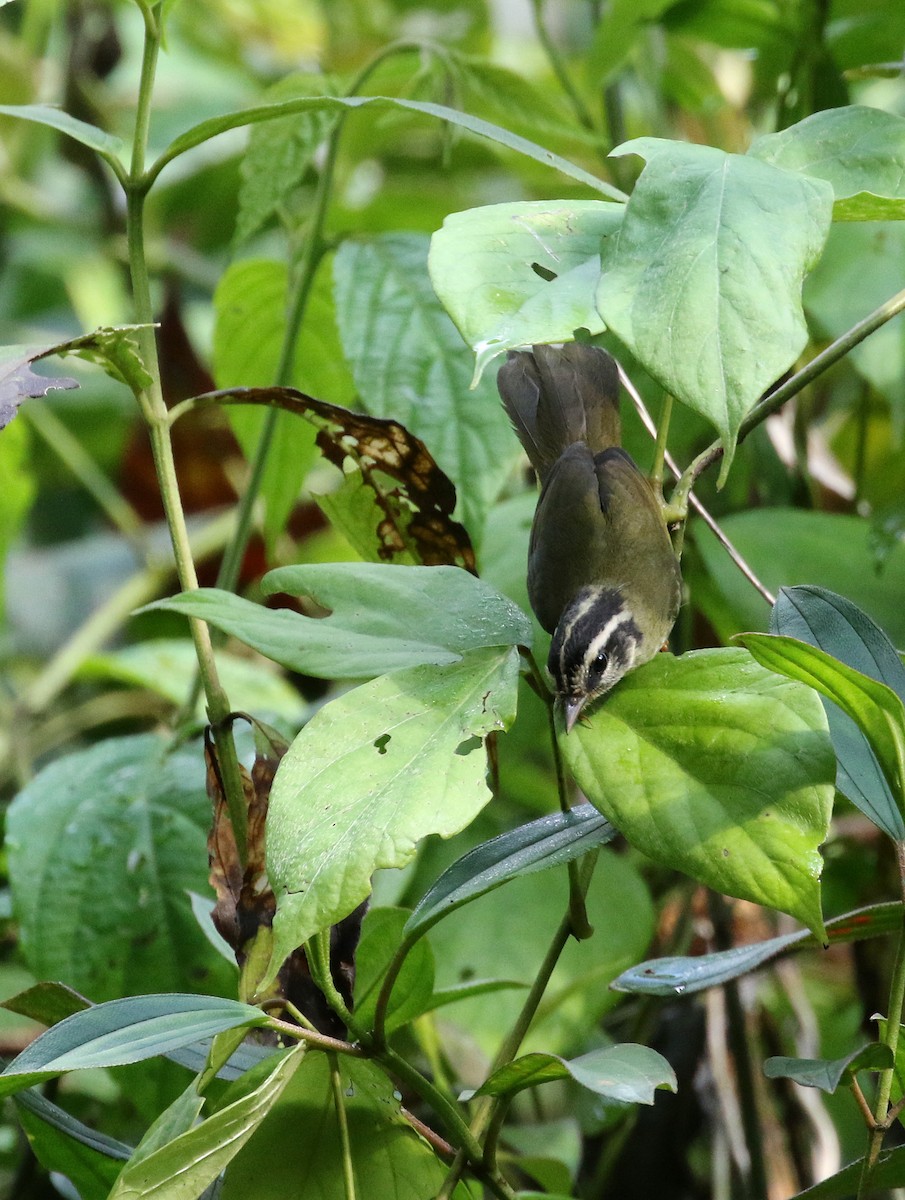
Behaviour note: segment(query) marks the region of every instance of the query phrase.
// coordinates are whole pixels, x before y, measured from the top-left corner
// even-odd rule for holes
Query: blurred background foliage
[[[151,454],[129,395],[98,370],[67,360],[81,388],[30,402],[0,437],[0,549],[4,606],[0,622],[0,786],[5,801],[61,753],[84,749],[81,769],[98,771],[95,837],[29,869],[15,917],[3,890],[0,994],[11,996],[36,976],[59,978],[99,1000],[130,990],[234,990],[230,970],[188,923],[186,889],[204,893],[206,809],[197,757],[179,773],[186,803],[168,817],[151,792],[124,828],[114,763],[95,756],[100,737],[148,735],[181,719],[195,668],[183,624],[161,614],[127,618],[171,583]],[[905,7],[897,0],[303,0],[196,0],[170,4],[154,105],[150,154],[202,119],[293,94],[343,93],[364,73],[358,91],[446,103],[503,125],[629,190],[637,160],[605,158],[619,142],[647,134],[738,149],[819,109],[859,102],[905,115]],[[310,305],[284,379],[318,398],[407,422],[454,480],[484,576],[524,604],[525,546],[535,499],[489,379],[469,393],[472,359],[432,294],[425,269],[428,237],[450,212],[505,200],[588,197],[583,187],[544,166],[409,111],[367,108],[344,120]],[[618,1002],[605,983],[645,954],[768,936],[772,918],[744,903],[726,909],[623,849],[598,879],[591,905],[598,936],[565,955],[543,1016],[544,1048],[573,1054],[609,1038],[651,1041],[679,1071],[680,1091],[641,1116],[549,1088],[542,1106],[524,1104],[514,1152],[540,1187],[589,1196],[705,1195],[721,1171],[742,1179],[719,995],[682,1003]],[[697,491],[765,584],[819,583],[852,598],[905,646],[905,333],[899,320],[876,334],[743,444],[723,492],[706,476]],[[216,387],[272,383],[278,375],[286,295],[306,244],[333,119],[320,117],[229,132],[182,157],[157,180],[148,201],[148,243],[168,404]],[[0,118],[0,338],[2,344],[43,345],[132,319],[120,194],[91,152],[48,129]],[[0,7],[0,104],[47,102],[129,139],[140,67],[142,17],[134,3],[20,0]],[[845,1054],[885,992],[881,961],[870,944],[794,964],[742,988],[751,1042],[765,1053]],[[258,535],[243,564],[242,587],[251,596],[265,565],[356,556],[316,502],[338,486],[338,473],[320,462],[310,432],[283,415],[267,470]],[[529,983],[555,913],[548,876],[534,876],[482,900],[431,935],[440,986],[491,974]],[[905,225],[839,224],[804,293],[813,353],[901,287]],[[406,903],[469,845],[555,806],[541,707],[526,689],[518,725],[498,746],[502,800],[453,843],[428,845],[411,871],[376,880],[379,903]],[[180,479],[206,581],[211,583],[261,419],[204,412],[176,425]],[[816,1103],[757,1081],[775,1193],[787,1195],[860,1150],[860,1125],[846,1095]],[[720,644],[740,630],[766,627],[770,611],[701,523],[692,521],[676,650]],[[63,1080],[67,1107],[110,1134],[132,1140],[184,1082],[176,1066],[143,1066]],[[517,990],[465,1001],[415,1023],[410,1050],[464,1083],[480,1080],[502,1019],[520,1002]],[[843,805],[827,853],[826,914],[896,894],[878,834]],[[229,645],[222,650],[223,675],[232,704],[296,730],[323,691]],[[11,1121],[0,1128],[0,1179],[16,1198],[71,1194],[43,1173]],[[682,466],[713,437],[694,413],[674,412],[669,448]],[[171,914],[136,980],[123,965],[148,930],[148,911]],[[0,1020],[2,1053],[13,1054],[30,1035],[30,1025],[8,1014]],[[643,465],[653,446],[629,413],[625,442]],[[655,413],[659,389],[621,356]],[[376,304],[386,322],[378,341],[363,342]]]

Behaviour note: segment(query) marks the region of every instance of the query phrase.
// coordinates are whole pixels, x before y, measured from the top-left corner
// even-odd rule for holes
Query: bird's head
[[[586,587],[563,610],[555,630],[548,660],[548,668],[564,710],[566,733],[570,732],[586,705],[609,690],[635,665],[641,661],[643,636],[620,589]]]

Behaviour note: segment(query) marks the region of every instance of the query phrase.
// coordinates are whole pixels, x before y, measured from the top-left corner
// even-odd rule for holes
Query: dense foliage
[[[905,639],[902,268],[905,258],[905,10],[893,0],[621,0],[492,6],[481,0],[223,4],[15,2],[0,7],[0,554],[3,558],[0,763],[5,815],[3,1013],[3,1182],[10,1197],[462,1200],[466,1197],[843,1196],[905,1186],[899,1039],[905,990]],[[543,671],[549,639],[529,614],[524,571],[536,491],[496,394],[494,376],[508,349],[578,339],[610,349],[624,369],[624,442],[662,494],[686,593],[670,650],[630,675],[567,736]]]

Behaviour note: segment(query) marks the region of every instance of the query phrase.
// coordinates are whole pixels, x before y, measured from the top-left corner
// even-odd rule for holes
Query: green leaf
[[[399,908],[373,908],[365,915],[355,958],[354,1012],[359,1026],[366,1029],[372,1028],[378,995],[386,971],[401,943],[408,910]],[[394,984],[387,1010],[386,1030],[390,1032],[401,1027],[432,1007],[434,976],[433,954],[427,941],[422,940],[407,956]]]
[[[818,647],[847,665],[891,687],[901,699],[905,699],[905,670],[893,645],[879,627],[861,610],[845,598],[825,589],[813,587],[798,587],[780,590],[771,619],[771,632],[790,636]],[[824,705],[837,760],[836,786],[875,824],[895,840],[905,839],[905,822],[866,735],[851,718],[826,697]]]
[[[819,947],[822,943],[807,930],[798,930],[791,933],[723,951],[689,957],[666,957],[641,963],[624,972],[611,985],[613,990],[662,996],[690,994],[720,985],[755,970],[776,958],[797,949]],[[830,945],[844,944],[899,932],[903,908],[899,901],[864,908],[826,922],[826,939]]]
[[[473,537],[479,533],[488,509],[498,497],[519,452],[491,380],[471,391],[471,367],[460,337],[437,298],[427,273],[428,239],[419,235],[392,233],[364,241],[345,240],[337,253],[334,268],[337,310],[341,339],[365,410],[372,415],[396,419],[426,444],[436,462],[456,485],[460,515]]]
[[[860,1070],[881,1071],[893,1066],[893,1055],[889,1046],[882,1043],[873,1043],[863,1046],[844,1057],[836,1060],[797,1058],[774,1056],[767,1059],[764,1064],[764,1073],[767,1078],[787,1078],[803,1086],[817,1088],[832,1095],[842,1082],[848,1087],[856,1074]]]
[[[595,335],[605,328],[596,309],[595,294],[600,272],[601,240],[615,235],[621,224],[624,206],[596,201],[525,201],[476,208],[446,216],[442,228],[432,236],[428,263],[432,285],[463,337],[476,353],[476,377],[493,358],[510,349],[539,342],[570,341],[579,326]]]
[[[517,606],[471,574],[455,567],[429,567],[363,563],[333,563],[281,568],[267,574],[262,585],[269,592],[290,592],[310,597],[317,604],[332,611],[329,617],[312,619],[287,610],[270,610],[218,589],[198,589],[148,606],[202,618],[291,669],[317,677],[361,679],[420,664],[451,664],[459,661],[464,653],[477,648],[526,644],[531,640],[530,622]]]
[[[518,876],[560,865],[612,840],[618,832],[591,804],[582,804],[565,813],[554,813],[502,834],[474,848],[448,868],[421,899],[405,925],[404,935],[409,938],[421,935],[448,913]]]
[[[672,7],[672,0],[610,0],[595,27],[593,40],[589,50],[587,66],[589,77],[595,79],[600,86],[613,75],[639,41],[647,36],[649,27],[659,19],[666,8]]]
[[[15,799],[8,812],[7,843],[11,888],[28,964],[36,977],[58,978],[93,998],[104,999],[153,987],[229,989],[230,973],[212,954],[192,915],[187,889],[209,894],[206,839],[211,817],[200,749],[187,746],[171,750],[171,739],[149,734],[108,739],[66,756],[43,768]]]
[[[540,1083],[571,1077],[581,1086],[594,1093],[619,1102],[653,1104],[656,1090],[661,1087],[676,1092],[677,1084],[675,1074],[666,1060],[654,1050],[642,1045],[626,1043],[591,1052],[569,1061],[553,1054],[534,1053],[524,1056],[495,1071],[476,1092],[468,1093],[463,1097],[512,1094]]]
[[[905,119],[892,113],[859,104],[817,112],[785,130],[757,138],[748,154],[784,169],[827,181],[832,185],[835,198],[833,217],[837,221],[905,220]]]
[[[492,123],[443,105],[394,97],[370,96],[347,97],[302,97],[268,105],[252,107],[235,113],[211,118],[196,125],[175,139],[148,171],[147,176],[151,183],[166,165],[180,155],[231,129],[294,114],[314,112],[340,112],[368,107],[383,108],[398,108],[423,114],[449,123],[548,166],[602,194],[617,200],[625,200],[624,195],[612,186],[543,147]]]
[[[348,914],[369,894],[371,874],[380,867],[401,867],[413,858],[418,842],[432,832],[446,838],[469,823],[490,798],[482,738],[494,729],[507,728],[514,718],[519,658],[516,650],[492,648],[472,651],[461,662],[445,667],[419,666],[385,676],[346,693],[322,708],[303,730],[281,762],[273,784],[268,817],[267,869],[277,900],[270,978],[293,949]]]
[[[131,997],[99,1004],[65,1018],[35,1040],[0,1073],[0,1095],[8,1095],[43,1079],[68,1071],[133,1063],[164,1054],[230,1028],[267,1024],[267,1017],[261,1010],[233,1000],[176,993]]]
[[[273,216],[288,216],[294,196],[311,164],[315,152],[336,125],[338,114],[321,111],[313,111],[257,124],[252,129],[242,161],[235,243],[240,244],[252,236]],[[267,102],[275,102],[300,95],[321,95],[326,90],[336,90],[336,82],[325,75],[295,72],[282,78],[264,93]]]
[[[822,862],[818,849],[828,832],[833,793],[834,761],[820,701],[810,689],[782,683],[742,651],[729,649],[694,652],[677,659],[663,653],[629,676],[570,735],[559,737],[563,753],[580,787],[642,853],[671,868],[681,870],[716,890],[789,912],[823,937],[819,884]]]
[[[285,332],[289,282],[285,264],[269,260],[253,259],[232,263],[222,275],[214,295],[213,370],[218,387],[261,386],[277,380]],[[341,351],[332,292],[331,256],[326,256],[319,265],[308,297],[303,325],[298,335],[286,383],[312,395],[325,397],[335,404],[349,405],[356,391]],[[315,431],[308,422],[281,410],[275,417],[261,488],[265,506],[265,538],[270,546],[282,535],[288,515],[298,498],[299,490],[316,458]],[[269,413],[254,407],[228,407],[230,421],[247,459],[252,460]]]
[[[808,341],[800,296],[803,277],[818,259],[830,226],[832,192],[828,184],[780,170],[758,160],[704,146],[642,138],[623,144],[615,154],[639,154],[647,163],[637,183],[610,253],[605,251],[597,301],[603,319],[653,377],[668,391],[715,424],[726,450],[723,473],[727,472],[740,422],[760,396],[796,359]]]
[[[18,1119],[36,1158],[47,1171],[57,1172],[67,1177],[78,1189],[81,1200],[108,1200],[109,1192],[124,1162],[131,1156],[131,1146],[93,1130],[44,1097],[35,1088],[19,1092],[14,1098]]]
[[[195,1200],[207,1186],[215,1180],[240,1151],[277,1102],[302,1062],[307,1047],[301,1045],[281,1056],[275,1067],[256,1088],[146,1156],[134,1160],[124,1168],[108,1200]]]
[[[154,638],[87,658],[78,672],[80,678],[97,679],[113,679],[160,694],[177,706],[184,703],[197,674],[197,656],[192,642],[186,638]],[[273,714],[299,724],[307,706],[297,691],[276,668],[258,658],[253,659],[219,651],[216,655],[218,674],[235,710]],[[199,698],[196,714],[204,720],[204,699]]]
[[[763,666],[813,687],[840,707],[860,728],[870,743],[885,776],[895,802],[901,811],[905,810],[905,705],[900,697],[884,684],[840,662],[822,650],[793,638],[762,634],[740,635],[740,640]]]
[[[124,148],[123,140],[108,133],[61,110],[47,105],[30,104],[28,105],[0,105],[0,115],[21,119],[56,129],[84,145],[94,150],[112,165],[120,166],[120,156]]]
[[[423,1010],[427,1012],[474,997],[483,996],[508,990],[526,990],[530,985],[524,981],[503,979],[481,979],[455,985],[434,991]]]
[[[0,402],[0,425],[3,429],[0,439],[0,477],[3,481],[3,503],[0,507],[0,614],[6,614],[5,592],[6,562],[8,553],[17,540],[31,508],[37,489],[36,473],[32,464],[32,435],[27,425],[21,422],[3,426],[4,403]],[[4,370],[0,364],[0,376]]]
[[[794,1200],[848,1200],[857,1193],[863,1169],[863,1159],[857,1159],[832,1176],[796,1194]],[[872,1194],[877,1189],[893,1189],[905,1186],[905,1147],[900,1147],[881,1154],[871,1172],[870,1185]]]
[[[300,1180],[305,1200],[348,1200],[344,1181],[343,1142],[337,1120],[327,1056],[310,1054],[255,1136],[246,1145],[227,1169],[220,1200],[283,1200],[300,1195]],[[439,1191],[447,1169],[424,1140],[417,1136],[403,1116],[391,1082],[378,1067],[367,1061],[340,1056],[339,1067],[352,1170],[361,1200],[425,1200]]]

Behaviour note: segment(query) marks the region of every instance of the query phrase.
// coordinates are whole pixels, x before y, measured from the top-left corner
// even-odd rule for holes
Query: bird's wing
[[[545,447],[554,448],[559,455],[571,443],[584,441],[594,453],[620,444],[619,389],[618,367],[611,356],[599,348],[573,342],[561,347],[537,345],[533,349],[542,388],[536,416],[537,438]]]
[[[542,449],[537,438],[537,413],[541,387],[537,366],[532,354],[526,351],[511,352],[498,373],[497,386],[508,416],[522,445],[539,477],[545,477],[552,463]]]

